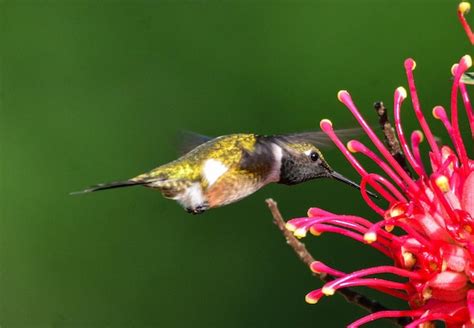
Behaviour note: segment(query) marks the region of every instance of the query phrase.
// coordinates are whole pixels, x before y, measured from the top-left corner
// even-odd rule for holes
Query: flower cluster
[[[310,292],[306,297],[307,303],[315,303],[323,297],[333,295],[338,289],[356,286],[365,286],[406,301],[410,305],[410,310],[392,310],[373,313],[356,321],[348,326],[353,328],[377,319],[387,317],[410,317],[413,321],[406,327],[417,327],[438,320],[444,321],[447,327],[474,327],[474,160],[468,157],[468,152],[460,130],[458,114],[458,93],[465,107],[472,137],[474,134],[474,114],[465,85],[460,81],[462,76],[472,64],[471,57],[466,54],[452,69],[453,79],[449,116],[443,107],[437,105],[431,113],[443,124],[451,139],[452,146],[439,145],[429,126],[421,109],[413,75],[415,61],[409,58],[404,63],[413,108],[422,130],[411,133],[408,141],[401,124],[401,105],[407,97],[407,91],[402,87],[397,88],[394,94],[394,126],[406,159],[415,174],[408,173],[391,154],[364,119],[356,107],[347,91],[339,91],[338,98],[352,113],[373,143],[379,154],[373,151],[357,140],[352,140],[345,146],[335,133],[330,120],[321,120],[321,128],[333,141],[362,178],[361,190],[364,200],[381,218],[375,223],[359,216],[334,214],[319,208],[310,208],[307,217],[293,219],[287,222],[287,228],[298,237],[303,237],[309,232],[316,236],[326,232],[337,233],[369,245],[388,257],[394,264],[368,268],[350,273],[341,272],[318,261],[312,263],[310,267],[314,272],[332,275],[337,278],[318,289]],[[352,153],[360,153],[376,163],[383,170],[383,174],[370,173],[358,162]],[[387,206],[381,207],[368,196],[367,186],[373,187],[386,202]],[[429,168],[423,162],[419,145],[425,137],[429,146]],[[402,277],[402,283],[372,276],[387,273]]]

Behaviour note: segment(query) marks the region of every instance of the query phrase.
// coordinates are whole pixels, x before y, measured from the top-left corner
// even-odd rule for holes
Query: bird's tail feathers
[[[125,181],[119,181],[107,183],[99,184],[90,187],[84,190],[75,192],[71,192],[70,195],[77,195],[87,193],[104,190],[118,188],[127,187],[146,184],[148,182],[141,180],[127,180]]]

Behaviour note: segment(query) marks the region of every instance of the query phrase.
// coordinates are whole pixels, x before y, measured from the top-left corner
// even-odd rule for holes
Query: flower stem
[[[384,142],[389,151],[394,158],[406,172],[410,176],[412,176],[411,171],[410,171],[404,154],[402,150],[394,129],[388,117],[387,109],[383,102],[379,101],[374,103],[374,108],[379,118],[379,123],[384,135]]]

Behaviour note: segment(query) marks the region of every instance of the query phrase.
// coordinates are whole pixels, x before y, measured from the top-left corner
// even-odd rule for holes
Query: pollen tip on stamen
[[[406,68],[411,70],[413,71],[416,67],[416,62],[411,58],[409,58],[405,60],[404,64]]]
[[[306,303],[311,304],[316,304],[319,300],[319,298],[316,298],[312,297],[311,293],[310,293],[306,295],[305,298]]]
[[[323,233],[319,231],[313,227],[310,228],[310,233],[315,236],[319,236]]]
[[[293,232],[294,236],[298,238],[302,238],[306,236],[307,232],[306,229],[303,228],[299,228],[297,229]]]
[[[322,273],[319,270],[320,265],[321,267],[321,262],[317,261],[315,261],[310,264],[310,270],[315,273]]]
[[[443,175],[439,175],[435,180],[436,185],[437,185],[442,192],[446,192],[450,190],[449,181],[447,177]]]
[[[420,143],[423,142],[424,138],[424,133],[423,135],[422,131],[418,130],[416,130],[412,132],[417,135],[419,139]]]
[[[425,301],[431,298],[432,296],[432,292],[431,288],[428,287],[424,289],[422,293],[423,300],[425,300]]]
[[[376,232],[371,231],[366,233],[365,233],[363,238],[369,245],[377,240],[377,236]]]
[[[347,90],[341,90],[337,93],[337,97],[340,102],[344,103],[344,98],[350,96]]]
[[[320,122],[320,128],[324,131],[330,128],[332,128],[333,125],[331,120],[327,119],[322,119]]]
[[[357,152],[357,148],[356,150],[354,143],[356,141],[352,140],[349,140],[351,141],[347,142],[347,148],[351,153],[355,153]]]
[[[460,13],[464,15],[465,14],[467,14],[470,10],[470,3],[468,2],[462,2],[458,5],[458,9]]]
[[[291,232],[293,232],[298,228],[295,225],[289,222],[288,221],[285,225],[285,228]]]
[[[434,118],[439,119],[441,118],[442,112],[445,109],[441,106],[435,106],[432,111],[432,114]]]
[[[385,212],[384,217],[387,220],[393,218],[399,218],[406,213],[406,209],[407,209],[405,205],[401,203],[398,203],[392,206]]]
[[[468,68],[472,66],[472,59],[470,55],[464,55],[461,60],[463,60],[465,64],[467,67]]]
[[[451,74],[454,76],[457,70],[458,66],[457,62],[456,64],[453,64],[451,68]]]
[[[442,262],[441,270],[442,272],[446,271],[447,267],[448,269],[448,264],[444,259]]]
[[[404,263],[404,266],[408,269],[409,269],[413,268],[416,263],[416,259],[413,253],[404,251],[402,254]]]
[[[401,86],[396,89],[396,94],[402,98],[402,99],[406,99],[407,97],[407,92],[405,88]]]
[[[395,226],[393,225],[385,225],[385,227],[384,227],[387,232],[389,232],[393,231],[393,230]]]
[[[323,294],[327,296],[330,296],[334,295],[335,291],[335,289],[333,288],[327,287],[323,287],[321,291],[322,291]]]
[[[400,206],[396,206],[390,209],[390,216],[391,218],[400,216],[401,215],[405,213],[405,209]]]

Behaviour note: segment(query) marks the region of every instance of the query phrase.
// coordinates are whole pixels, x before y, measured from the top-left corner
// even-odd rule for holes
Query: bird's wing
[[[295,143],[306,142],[310,143],[319,148],[327,148],[334,147],[334,144],[328,136],[324,132],[320,131],[311,131],[307,132],[295,133],[290,134],[282,135],[275,136],[276,139],[281,141],[284,143]],[[343,129],[335,131],[336,135],[343,141],[345,141],[362,133],[362,129],[358,128],[353,128],[351,129]]]
[[[179,155],[183,155],[189,152],[198,146],[209,141],[214,138],[207,136],[199,134],[194,132],[188,131],[181,131],[178,136],[177,147]]]
[[[242,156],[238,167],[242,170],[252,172],[259,172],[263,175],[270,172],[273,165],[274,156],[272,143],[266,142],[259,142],[257,139],[254,149],[250,151],[251,150],[242,149]]]
[[[146,186],[158,189],[162,193],[164,197],[169,198],[173,198],[184,191],[188,187],[190,186],[192,182],[188,180],[182,179],[155,179],[157,180],[150,179],[146,185]]]

